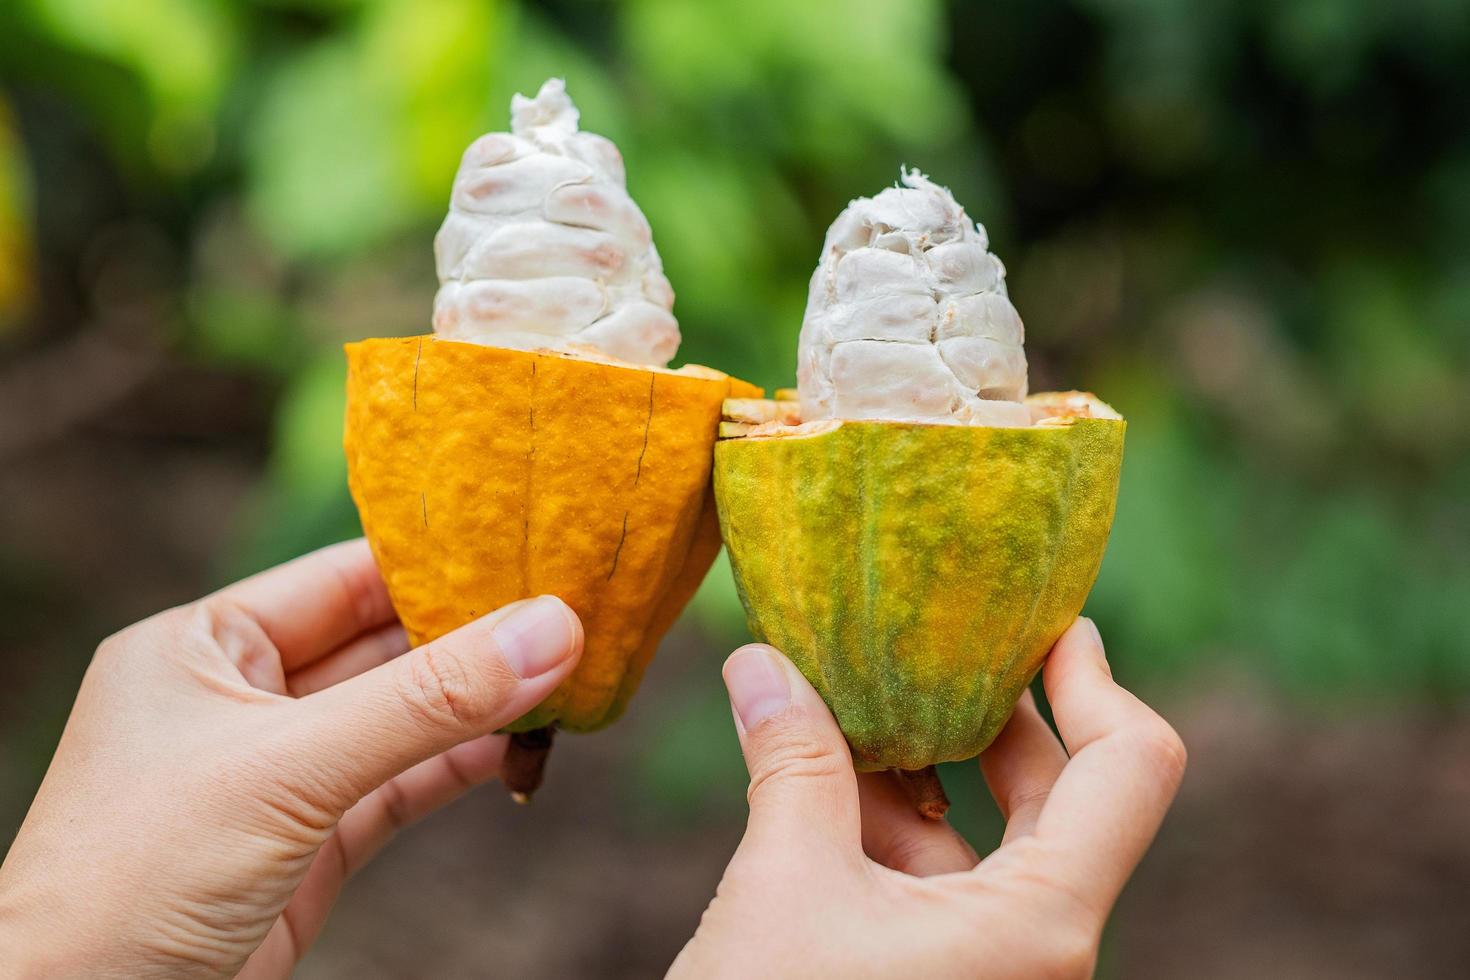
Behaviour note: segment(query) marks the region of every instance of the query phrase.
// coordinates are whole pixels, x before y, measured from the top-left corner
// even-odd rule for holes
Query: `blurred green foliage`
[[[27,180],[24,171],[23,152],[14,132],[12,120],[4,105],[0,103],[0,334],[18,322],[29,298],[30,252],[27,230],[29,224]]]
[[[677,292],[685,359],[715,365],[769,386],[789,384],[806,283],[827,224],[848,199],[891,183],[901,162],[928,170],[988,225],[1027,326],[1035,387],[1093,387],[1131,419],[1123,490],[1113,542],[1091,605],[1125,677],[1163,681],[1247,669],[1305,696],[1458,699],[1470,691],[1470,384],[1470,59],[1470,7],[1453,0],[1294,0],[1282,3],[1173,0],[1004,0],[983,4],[929,0],[650,0],[517,3],[507,0],[9,0],[0,14],[0,290],[1,325],[32,242],[61,235],[46,222],[84,223],[95,200],[163,230],[181,253],[182,352],[267,377],[281,391],[270,470],[222,575],[267,563],[354,531],[340,455],[341,341],[425,331],[434,284],[430,247],[461,149],[482,131],[506,127],[509,95],[563,74],[589,128],[617,140]],[[646,770],[672,797],[699,797],[693,746],[730,742],[717,680],[686,703],[646,709],[672,732]],[[714,648],[737,643],[743,629],[726,568],[717,566],[693,607]],[[78,142],[105,161],[104,176],[75,164]],[[28,185],[40,189],[33,223]]]

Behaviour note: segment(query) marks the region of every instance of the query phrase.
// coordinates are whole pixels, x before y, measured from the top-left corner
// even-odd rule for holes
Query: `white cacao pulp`
[[[949,191],[915,171],[903,170],[900,185],[851,202],[828,229],[819,266],[813,275],[799,343],[798,382],[803,419],[877,419],[994,426],[1028,426],[1033,416],[1023,402],[1028,390],[1023,325],[1007,294],[1004,266],[989,250],[985,228],[971,221]]]
[[[512,349],[594,353],[637,364],[664,367],[676,352],[681,338],[672,310],[674,296],[653,243],[648,221],[628,194],[621,154],[605,137],[578,131],[579,114],[560,79],[549,79],[533,99],[516,94],[512,102],[512,132],[484,134],[467,148],[454,182],[448,214],[434,242],[439,286],[434,305],[433,326],[439,336]]]

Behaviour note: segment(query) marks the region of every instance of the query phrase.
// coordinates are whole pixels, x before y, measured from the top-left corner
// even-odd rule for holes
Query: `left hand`
[[[0,963],[24,976],[286,976],[316,936],[345,880],[399,829],[498,774],[505,739],[490,734],[541,702],[577,663],[583,634],[575,614],[557,598],[545,597],[514,603],[410,652],[366,544],[360,540],[328,548],[132,626],[102,643],[94,657],[45,780],[0,871]]]
[[[891,773],[854,773],[849,747],[824,701],[789,660],[771,648],[753,644],[735,652],[724,667],[737,729],[751,776],[747,831],[695,935],[674,963],[669,976],[707,978],[782,977],[891,978],[895,977],[1084,978],[1093,972],[1103,926],[1115,900],[1157,831],[1184,773],[1185,750],[1176,733],[1158,714],[1114,681],[1095,625],[1080,619],[1056,642],[1042,676],[1061,736],[1054,736],[1028,692],[1000,736],[981,756],[980,768],[1007,823],[1001,845],[982,859],[946,822],[921,819]]]

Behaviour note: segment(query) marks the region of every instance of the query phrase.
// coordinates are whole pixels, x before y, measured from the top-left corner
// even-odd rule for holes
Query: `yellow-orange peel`
[[[544,703],[508,727],[516,733],[554,727],[587,732],[612,722],[625,708],[660,640],[692,595],[721,547],[710,483],[711,459],[724,398],[760,396],[760,389],[706,368],[661,371],[546,352],[515,351],[424,336],[349,343],[345,443],[351,492],[396,610],[414,644],[422,644],[511,601],[540,594],[556,594],[574,608],[585,628],[585,648],[578,668]]]

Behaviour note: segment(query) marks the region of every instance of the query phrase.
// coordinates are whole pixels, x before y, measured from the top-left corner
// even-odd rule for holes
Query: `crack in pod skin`
[[[487,133],[466,150],[434,248],[441,287],[434,302],[434,336],[371,340],[349,345],[345,447],[350,487],[367,538],[411,642],[421,644],[515,600],[541,594],[560,596],[581,618],[585,645],[577,668],[543,703],[507,727],[511,732],[539,734],[512,742],[527,784],[512,789],[529,796],[551,743],[546,727],[589,732],[615,720],[632,697],[657,646],[706,573],[721,545],[708,478],[723,399],[761,396],[761,390],[706,367],[665,368],[680,343],[673,301],[647,220],[627,192],[622,158],[610,140],[578,129],[579,116],[560,79],[550,79],[532,99],[517,95],[512,103],[512,133]]]
[[[352,495],[398,614],[415,646],[510,602],[540,593],[556,593],[583,619],[584,654],[575,672],[542,705],[509,727],[522,732],[552,723],[576,731],[600,728],[620,715],[661,638],[698,585],[718,550],[719,535],[708,487],[713,442],[722,400],[732,392],[759,391],[716,372],[684,373],[621,367],[550,353],[523,352],[430,338],[368,340],[347,346],[349,373],[345,442]]]

